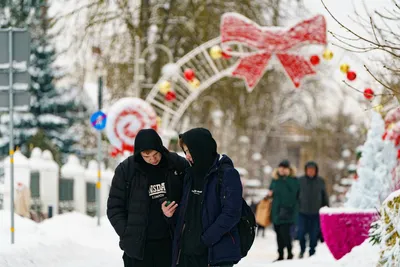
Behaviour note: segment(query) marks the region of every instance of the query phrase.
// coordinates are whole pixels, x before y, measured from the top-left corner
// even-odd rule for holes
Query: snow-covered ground
[[[16,244],[10,246],[10,216],[8,212],[0,211],[0,267],[88,267],[123,266],[122,254],[118,246],[118,239],[106,218],[102,218],[100,227],[96,226],[97,220],[78,213],[72,213],[58,216],[39,224],[29,220],[16,216]],[[356,248],[349,254],[339,261],[335,261],[324,244],[320,245],[317,250],[317,255],[311,258],[273,263],[272,262],[276,257],[275,234],[267,229],[265,238],[258,237],[248,257],[244,259],[236,267],[264,267],[268,266],[285,267],[320,267],[357,266],[370,267],[375,266],[378,258],[378,248],[372,246],[367,242]],[[295,255],[298,255],[298,247],[296,242]]]

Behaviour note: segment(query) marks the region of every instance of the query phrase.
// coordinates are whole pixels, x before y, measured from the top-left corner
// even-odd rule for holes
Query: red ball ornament
[[[364,91],[364,97],[369,100],[371,100],[374,96],[374,91],[370,88],[366,88]]]
[[[355,80],[357,76],[355,72],[353,71],[348,71],[347,74],[347,79],[351,81]]]
[[[173,91],[169,91],[165,96],[165,100],[170,102],[176,99],[176,93]]]
[[[315,55],[314,55],[310,57],[310,61],[312,65],[318,65],[320,63],[320,59],[319,56]]]
[[[195,78],[195,74],[193,70],[191,69],[186,69],[184,72],[184,76],[187,81],[191,81]]]

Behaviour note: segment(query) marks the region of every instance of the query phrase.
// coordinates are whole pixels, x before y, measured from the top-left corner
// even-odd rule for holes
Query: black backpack
[[[242,212],[240,220],[237,224],[239,232],[241,249],[241,254],[242,258],[247,256],[248,252],[252,246],[254,242],[255,238],[257,225],[253,211],[251,209],[244,199],[242,197]],[[220,194],[220,188],[222,185],[223,180],[224,170],[223,166],[221,166],[218,171],[218,182],[217,193]]]

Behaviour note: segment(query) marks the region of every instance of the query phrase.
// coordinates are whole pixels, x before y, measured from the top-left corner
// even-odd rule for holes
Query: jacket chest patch
[[[164,181],[163,183],[151,185],[149,187],[149,196],[153,198],[151,199],[156,199],[162,197],[166,194],[166,190],[165,183]]]

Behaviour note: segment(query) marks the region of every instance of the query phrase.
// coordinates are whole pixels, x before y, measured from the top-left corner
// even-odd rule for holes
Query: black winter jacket
[[[136,161],[134,156],[131,156],[119,164],[115,171],[109,195],[107,206],[107,215],[116,232],[120,238],[120,247],[129,257],[141,260],[143,259],[146,237],[150,199],[148,192],[149,189],[148,180],[144,171]],[[165,149],[162,154],[168,159],[168,170],[166,179],[167,195],[168,200],[179,202],[181,198],[184,174],[185,170],[189,165],[185,159],[172,152],[169,152]]]

